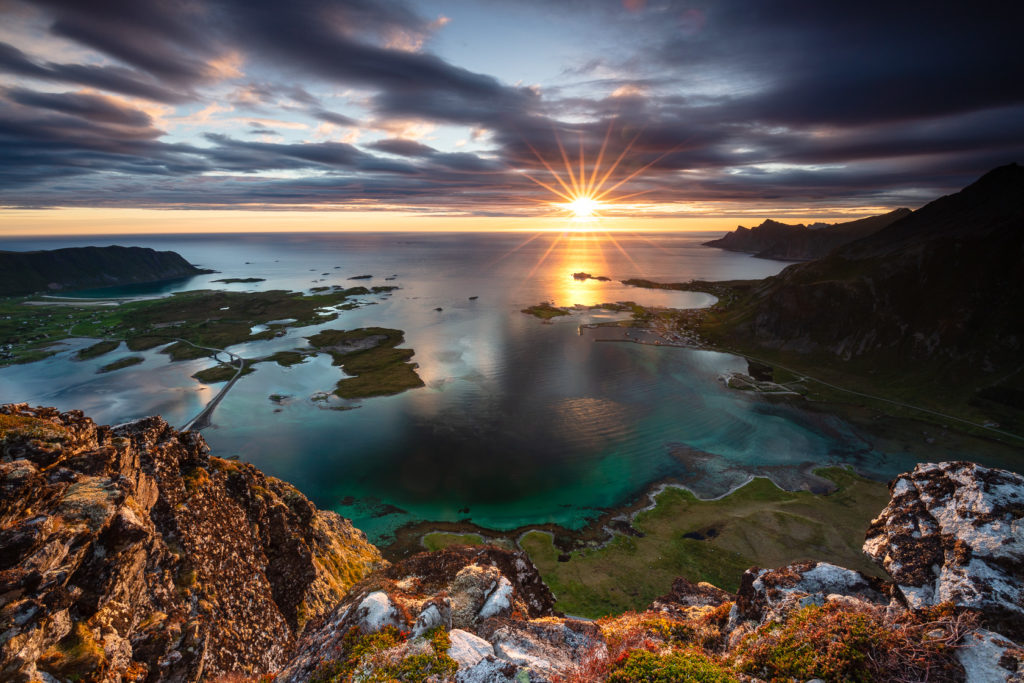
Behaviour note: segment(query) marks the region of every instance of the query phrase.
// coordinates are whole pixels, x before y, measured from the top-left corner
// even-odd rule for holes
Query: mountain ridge
[[[885,214],[837,224],[808,226],[803,224],[788,224],[768,219],[753,228],[738,226],[736,230],[718,239],[704,242],[703,245],[752,254],[756,257],[776,260],[805,261],[822,257],[831,251],[850,242],[878,231],[910,214],[910,209],[900,208]]]

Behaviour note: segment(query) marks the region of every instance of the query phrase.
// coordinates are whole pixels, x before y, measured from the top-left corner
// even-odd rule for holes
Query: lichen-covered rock
[[[537,674],[553,679],[564,678],[588,661],[608,659],[608,650],[600,629],[596,623],[573,619],[552,618],[526,621],[510,620],[500,624],[490,623],[484,630],[498,658],[524,667]]]
[[[759,623],[780,618],[793,609],[798,609],[813,604],[822,605],[832,596],[847,597],[873,604],[886,604],[888,600],[884,583],[878,579],[825,562],[802,562],[770,570],[755,567],[747,570],[743,575],[732,615],[732,621],[753,621]]]
[[[599,628],[593,623],[555,616],[552,595],[540,580],[536,570],[524,554],[493,547],[452,547],[440,551],[419,554],[380,571],[354,586],[343,602],[315,628],[311,628],[303,635],[296,655],[277,680],[297,683],[308,679],[327,663],[357,651],[351,644],[375,632],[391,628],[390,635],[414,644],[419,636],[434,638],[438,632],[447,632],[446,654],[459,666],[453,677],[459,681],[553,681],[568,678],[587,658],[607,658],[607,649]],[[409,657],[407,644],[392,646],[386,657]]]
[[[485,657],[494,655],[493,645],[489,642],[472,633],[459,629],[453,629],[449,631],[450,646],[446,653],[458,663],[461,669],[467,669],[473,667]]]
[[[957,651],[957,657],[966,674],[966,679],[969,683],[975,681],[989,683],[1024,683],[1024,650],[1016,644],[997,634],[986,630],[978,630],[968,635]]]
[[[356,581],[382,562],[379,551],[367,542],[364,535],[334,513],[318,510],[292,486],[264,475],[252,466],[211,457],[204,440],[196,433],[176,431],[157,416],[114,427],[99,427],[80,413],[16,404],[0,406],[0,629],[0,680],[28,681],[50,676],[63,680],[198,680],[230,672],[257,673],[275,670],[283,664],[303,623],[328,611]]]
[[[693,607],[715,607],[727,602],[734,601],[737,597],[704,581],[695,584],[682,577],[677,577],[674,581],[670,592],[654,600],[648,609],[674,615],[678,615]]]
[[[1024,639],[1024,478],[1011,472],[986,468],[970,462],[946,462],[935,464],[922,464],[891,482],[891,502],[872,523],[863,549],[892,576],[902,599],[913,608],[945,602],[977,610],[989,628],[1019,640]]]

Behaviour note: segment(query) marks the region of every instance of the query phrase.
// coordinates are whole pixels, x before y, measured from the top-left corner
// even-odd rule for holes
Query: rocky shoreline
[[[453,547],[388,564],[350,523],[331,512],[317,510],[299,491],[244,464],[211,456],[201,435],[175,431],[157,416],[115,427],[99,427],[80,413],[16,404],[0,406],[0,679],[15,681],[330,681],[369,680],[495,682],[678,680],[737,681],[797,680],[1022,681],[1024,673],[1024,476],[965,462],[922,464],[890,483],[890,502],[869,527],[863,550],[892,578],[885,580],[819,561],[746,571],[736,594],[679,579],[646,609],[588,622],[556,613],[552,594],[525,553],[492,547]]]

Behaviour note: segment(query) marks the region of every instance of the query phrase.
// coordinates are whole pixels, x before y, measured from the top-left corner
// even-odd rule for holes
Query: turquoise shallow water
[[[239,381],[214,414],[213,426],[203,432],[217,455],[236,455],[296,485],[319,505],[339,510],[378,541],[386,541],[397,527],[412,521],[470,521],[496,530],[549,522],[577,529],[605,509],[629,502],[654,482],[669,477],[685,480],[700,496],[720,495],[751,474],[766,474],[786,486],[803,486],[802,472],[814,465],[849,463],[866,474],[886,478],[913,465],[914,457],[901,451],[879,452],[857,430],[840,420],[726,389],[718,379],[722,372],[746,368],[743,359],[713,352],[595,341],[602,333],[578,329],[581,324],[615,318],[611,313],[584,311],[544,324],[518,310],[546,299],[565,305],[631,300],[649,305],[704,306],[713,300],[704,294],[633,289],[615,282],[575,281],[572,272],[584,271],[613,278],[644,277],[659,280],[761,278],[787,265],[699,246],[708,235],[616,236],[616,242],[583,236],[473,235],[379,234],[98,238],[55,241],[0,241],[0,248],[16,249],[115,243],[176,250],[192,262],[221,271],[186,281],[92,295],[148,295],[213,286],[228,289],[299,289],[336,284],[399,285],[393,294],[362,297],[365,305],[322,327],[349,328],[377,325],[404,329],[426,386],[397,396],[326,405],[310,398],[331,389],[342,374],[321,356],[289,369],[266,363]],[[0,398],[81,409],[98,421],[114,423],[158,412],[174,425],[184,424],[219,388],[200,384],[189,377],[209,361],[171,363],[154,349],[139,366],[104,375],[94,372],[119,352],[90,361],[71,361],[72,350],[90,342],[79,340],[50,360],[0,370]],[[251,358],[298,346],[319,327],[293,329],[286,338],[235,346],[232,351]],[[211,284],[223,277],[263,277],[268,281],[251,285]],[[348,277],[372,273],[371,281],[348,281]],[[289,397],[279,404],[267,399],[272,393]],[[940,453],[941,457],[970,457],[965,453]]]

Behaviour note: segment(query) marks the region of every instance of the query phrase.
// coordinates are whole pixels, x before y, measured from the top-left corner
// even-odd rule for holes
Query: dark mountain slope
[[[823,257],[835,248],[876,232],[911,213],[910,209],[897,209],[889,213],[821,228],[811,228],[801,224],[794,225],[768,220],[751,229],[740,226],[734,231],[721,238],[703,244],[728,250],[751,253],[760,258],[801,261]]]
[[[784,353],[793,358],[805,357],[819,367],[829,366],[829,358],[847,361],[847,370],[876,374],[888,381],[915,374],[921,382],[968,389],[986,386],[1008,378],[1014,387],[1024,359],[1024,206],[1024,168],[1015,164],[995,169],[959,193],[941,198],[874,234],[840,248],[818,261],[791,266],[776,276],[755,284],[741,301],[709,320],[708,331],[723,342]]]
[[[151,282],[185,277],[207,272],[193,266],[177,253],[170,251],[159,252],[149,248],[108,246],[104,247],[84,247],[24,252],[0,251],[0,296],[24,295],[42,291],[55,291],[94,288]]]

